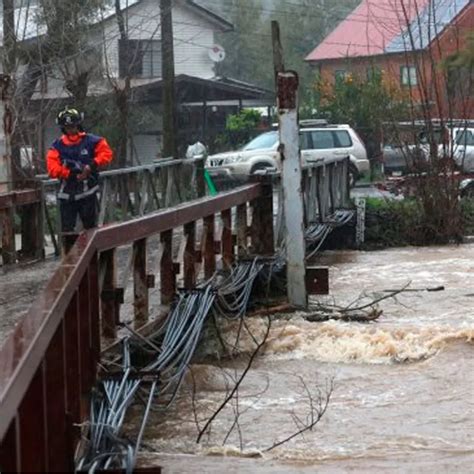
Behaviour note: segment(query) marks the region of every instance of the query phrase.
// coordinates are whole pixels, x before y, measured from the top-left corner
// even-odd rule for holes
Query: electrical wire
[[[146,338],[131,331],[132,335],[122,340],[121,372],[103,378],[94,392],[91,401],[90,429],[87,449],[77,464],[77,470],[86,470],[91,473],[105,469],[123,469],[128,473],[132,473],[147,420],[152,409],[153,398],[159,397],[167,397],[165,405],[160,409],[166,409],[174,400],[196,350],[209,314],[213,314],[232,319],[243,318],[247,312],[253,288],[258,277],[262,275],[269,276],[275,263],[273,259],[255,259],[234,264],[228,272],[218,272],[210,279],[193,290],[183,290],[179,291],[169,316],[161,327]],[[134,444],[121,434],[124,420],[128,409],[137,399],[144,401],[145,407],[138,434]],[[145,402],[140,393],[144,390],[148,390],[148,397]],[[148,360],[143,364],[138,364],[139,356]],[[151,387],[147,388],[150,376],[152,380]]]

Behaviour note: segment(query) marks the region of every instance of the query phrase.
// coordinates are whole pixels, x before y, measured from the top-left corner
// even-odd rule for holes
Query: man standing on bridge
[[[85,229],[89,229],[97,226],[97,201],[96,194],[99,188],[98,175],[98,168],[103,167],[111,162],[113,155],[112,151],[105,138],[86,133],[82,128],[83,114],[72,108],[67,107],[56,117],[56,122],[60,127],[63,134],[60,138],[54,141],[49,150],[46,157],[48,174],[52,178],[58,178],[61,182],[58,194],[60,212],[63,243],[67,249],[75,239],[74,231],[78,214]]]

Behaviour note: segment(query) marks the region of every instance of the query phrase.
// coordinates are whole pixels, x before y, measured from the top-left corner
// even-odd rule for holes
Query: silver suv
[[[334,125],[322,124],[321,121],[308,120],[300,122],[300,143],[301,155],[303,164],[335,157],[349,156],[351,161],[350,170],[352,183],[369,172],[370,167],[365,146],[354,130],[348,125]],[[278,150],[279,142],[279,131],[273,130],[262,134],[253,139],[240,150],[212,155],[207,158],[206,167],[212,177],[222,177],[237,180],[245,180],[257,171],[267,168],[275,168],[280,169],[280,158]]]

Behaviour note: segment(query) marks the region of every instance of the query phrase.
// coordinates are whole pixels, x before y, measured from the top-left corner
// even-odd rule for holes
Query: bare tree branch
[[[254,361],[257,356],[262,348],[265,344],[268,338],[270,332],[271,324],[271,319],[269,316],[267,319],[268,322],[265,334],[255,350],[251,355],[248,363],[235,385],[218,408],[214,413],[207,421],[205,425],[199,433],[197,438],[196,443],[200,442],[202,437],[206,432],[216,418],[225,407],[230,400],[232,399],[242,383],[245,377],[251,368]]]

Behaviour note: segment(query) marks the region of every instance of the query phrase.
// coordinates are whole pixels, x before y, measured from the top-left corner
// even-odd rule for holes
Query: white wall
[[[215,25],[177,0],[174,4],[173,13],[173,26],[175,65],[175,74],[186,74],[199,77],[209,78],[214,76],[213,63],[208,56],[208,52],[214,42],[214,33]],[[161,39],[159,3],[155,0],[144,0],[124,11],[125,20],[128,24],[129,39]],[[105,56],[108,69],[114,77],[118,76],[118,45],[119,35],[116,18],[112,17],[103,22],[103,30],[97,34],[93,41],[103,42],[105,38]]]
[[[133,136],[133,165],[142,165],[151,163],[161,156],[160,149],[161,151],[161,136],[148,134],[145,135],[141,134],[137,134]],[[132,163],[132,157],[130,151],[131,144],[129,142],[129,149],[128,158],[130,163]]]

